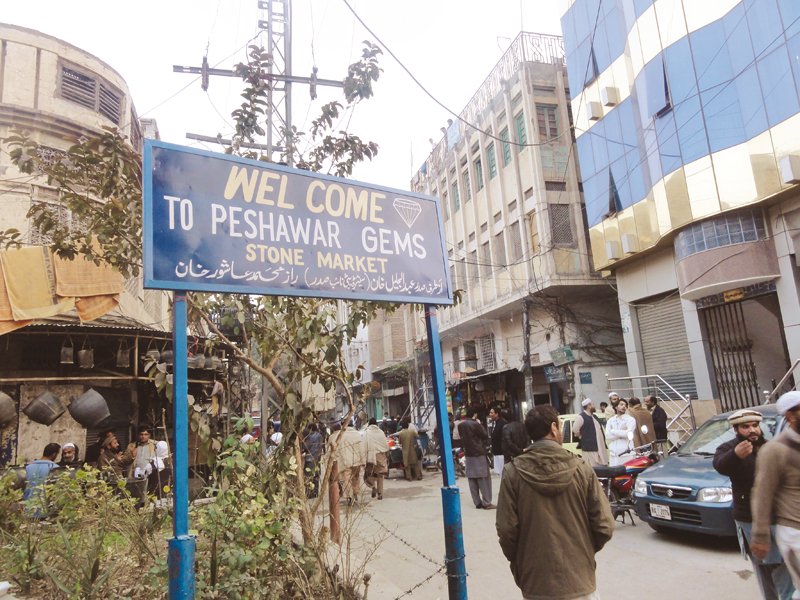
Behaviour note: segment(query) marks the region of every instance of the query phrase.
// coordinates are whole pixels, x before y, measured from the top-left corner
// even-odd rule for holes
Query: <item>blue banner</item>
[[[146,140],[144,155],[144,287],[161,289],[357,299],[411,303],[453,304],[438,199],[273,164]]]

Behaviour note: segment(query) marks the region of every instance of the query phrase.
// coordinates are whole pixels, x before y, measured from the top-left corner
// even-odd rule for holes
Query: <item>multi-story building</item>
[[[623,348],[614,288],[594,271],[588,250],[580,182],[573,147],[569,98],[562,42],[560,37],[523,33],[517,37],[456,120],[443,127],[444,139],[432,145],[432,152],[414,178],[411,189],[439,197],[442,208],[451,278],[455,289],[461,290],[461,304],[440,311],[439,320],[444,365],[452,402],[456,404],[504,402],[519,413],[536,403],[551,403],[564,412],[575,410],[582,398],[606,394],[606,376],[625,373]],[[392,342],[382,345],[396,350],[391,359],[405,361],[417,375],[416,385],[425,387],[427,360],[424,351],[413,357],[424,331],[423,315],[407,311],[393,315],[392,331],[380,334]],[[377,377],[393,363],[373,357],[372,368]],[[407,393],[412,398],[419,390],[409,389]]]
[[[681,392],[721,402],[727,410],[760,402],[800,356],[800,298],[798,270],[800,214],[800,4],[786,0],[700,2],[685,0],[573,0],[562,18],[575,126],[594,266],[615,274],[628,365],[631,375],[660,374]]]
[[[146,418],[150,424],[161,422],[160,412],[150,415],[147,406],[155,391],[151,383],[145,381],[141,358],[147,350],[159,352],[170,346],[169,296],[161,291],[143,290],[141,277],[128,280],[117,298],[118,306],[100,319],[82,323],[74,309],[64,312],[54,311],[24,323],[2,321],[0,352],[0,389],[14,400],[19,417],[0,425],[0,466],[38,458],[46,442],[77,442],[83,458],[86,445],[96,438],[98,431],[85,429],[66,412],[49,426],[34,422],[21,411],[43,392],[52,393],[64,408],[91,387],[105,398],[112,416],[102,425],[116,429],[122,444],[128,440],[130,428]],[[115,127],[128,136],[135,148],[141,145],[142,134],[131,96],[124,79],[104,62],[69,43],[35,31],[11,25],[0,25],[0,138],[4,139],[13,132],[24,132],[39,144],[39,152],[53,160],[63,160],[64,152],[82,137],[97,136],[103,127]],[[0,229],[15,228],[21,232],[23,247],[46,246],[52,241],[26,215],[34,203],[51,204],[57,217],[69,223],[72,215],[60,201],[59,192],[43,175],[21,173],[11,162],[6,145],[0,151]],[[148,122],[151,133],[158,132],[154,121]],[[10,307],[5,296],[3,314]]]

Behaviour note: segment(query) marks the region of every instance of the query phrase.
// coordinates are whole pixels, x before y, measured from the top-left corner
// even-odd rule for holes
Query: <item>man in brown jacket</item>
[[[592,469],[579,458],[561,447],[558,413],[549,404],[533,407],[526,417],[525,424],[533,444],[505,467],[497,506],[496,526],[502,551],[508,560],[516,583],[527,600],[593,600],[597,598],[595,576],[595,555],[611,538],[614,527],[614,520],[601,486]],[[564,567],[564,557],[569,557],[569,568]]]
[[[650,444],[656,441],[655,429],[653,419],[650,413],[641,403],[640,398],[632,397],[629,402],[629,409],[628,414],[634,418],[636,422],[636,429],[633,442],[635,448]]]
[[[766,557],[769,550],[771,535],[775,535],[775,541],[789,571],[796,590],[800,590],[800,391],[791,391],[781,396],[777,403],[778,412],[786,418],[787,426],[785,430],[761,449],[757,457],[755,480],[751,495],[751,502],[753,519],[751,548],[752,554],[761,559]],[[792,598],[799,597],[796,591]]]

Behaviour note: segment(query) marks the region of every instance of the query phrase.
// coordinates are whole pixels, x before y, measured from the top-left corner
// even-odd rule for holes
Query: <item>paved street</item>
[[[637,519],[637,527],[618,522],[614,538],[598,556],[598,585],[602,597],[618,600],[647,600],[758,598],[757,586],[749,563],[741,559],[736,542],[696,536],[658,534]],[[360,513],[357,507],[353,509],[355,532],[351,545],[354,554],[360,554],[383,538],[366,570],[372,574],[368,598],[372,600],[390,600],[398,597],[436,572],[444,555],[444,548],[440,493],[441,477],[439,473],[426,473],[422,482],[408,482],[397,479],[398,471],[392,470],[383,501],[371,500]],[[469,597],[474,600],[521,598],[497,542],[494,524],[494,511],[477,510],[472,506],[466,479],[460,479]],[[405,597],[434,600],[447,598],[446,578],[440,572]],[[494,500],[499,489],[499,477],[493,479]]]

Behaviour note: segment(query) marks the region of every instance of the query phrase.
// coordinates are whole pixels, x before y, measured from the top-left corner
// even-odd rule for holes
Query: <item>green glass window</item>
[[[484,185],[484,181],[482,165],[482,160],[479,158],[474,161],[474,165],[476,174],[476,179],[478,191],[479,190],[483,189]]]
[[[495,147],[494,143],[490,143],[490,144],[487,148],[487,158],[488,162],[489,174],[490,179],[493,179],[497,174],[497,163],[496,158]]]
[[[464,170],[462,173],[462,180],[463,186],[465,190],[465,202],[468,202],[471,198],[471,188],[469,174],[468,170]]]
[[[511,146],[509,142],[509,132],[508,128],[504,128],[500,133],[500,138],[503,140],[502,145],[502,149],[503,167],[507,166],[511,161]]]
[[[521,111],[514,117],[517,135],[517,140],[519,144],[527,144],[527,136],[525,120],[524,111]],[[518,150],[524,149],[524,147],[517,146]]]
[[[457,212],[460,208],[460,202],[459,191],[457,182],[453,182],[451,188],[452,192],[453,204],[453,213]]]

